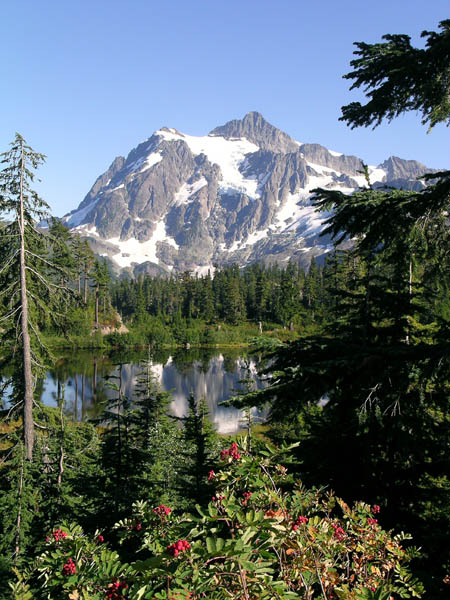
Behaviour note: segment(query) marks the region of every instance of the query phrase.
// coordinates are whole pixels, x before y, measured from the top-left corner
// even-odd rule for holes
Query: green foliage
[[[252,322],[268,321],[279,326],[289,327],[294,324],[301,325],[306,318],[305,312],[311,305],[311,297],[304,298],[305,278],[303,267],[290,262],[284,271],[276,265],[268,267],[256,264],[243,269],[235,265],[216,270],[213,276],[198,277],[187,272],[178,276],[164,277],[141,277],[136,280],[123,279],[113,283],[111,292],[113,304],[124,317],[133,318],[133,326],[149,330],[150,338],[154,337],[152,329],[158,322],[170,329],[177,343],[202,343],[205,326],[226,325],[240,326],[248,320]],[[219,335],[214,343],[223,343]],[[213,343],[211,329],[209,343]],[[157,340],[162,337],[158,331]]]
[[[99,538],[100,533],[96,532],[93,536],[86,536],[78,525],[63,522],[61,526],[48,531],[47,541],[39,546],[44,546],[33,570],[25,570],[23,574],[18,574],[18,582],[10,583],[13,599],[23,599],[28,598],[25,594],[32,590],[32,596],[27,596],[39,600],[49,598],[69,598],[73,600],[97,600],[104,599],[109,591],[114,591],[116,583],[127,579],[134,572],[130,566],[120,561],[118,553],[109,549]]]
[[[450,172],[425,175],[427,186],[419,192],[396,190],[363,188],[351,195],[324,189],[315,190],[315,206],[320,210],[332,211],[323,234],[330,235],[336,244],[353,239],[354,249],[335,252],[322,270],[322,284],[311,287],[320,291],[319,309],[323,314],[316,331],[275,351],[269,370],[272,385],[262,392],[249,394],[248,404],[271,400],[272,437],[277,440],[303,441],[295,453],[302,475],[308,484],[329,485],[349,499],[370,498],[382,504],[387,524],[413,529],[425,553],[417,562],[431,587],[431,598],[443,592],[442,581],[449,568],[443,539],[449,535],[448,459],[450,366],[448,295],[450,272],[448,213],[450,208]],[[430,126],[449,119],[448,91],[449,21],[441,23],[442,33],[424,33],[428,39],[425,51],[412,49],[406,36],[385,36],[389,43],[375,45],[357,44],[361,58],[351,62],[356,70],[345,77],[355,79],[354,88],[366,84],[371,100],[364,108],[358,102],[343,108],[344,118],[351,126],[378,124],[385,116],[389,119],[407,110],[419,109]],[[314,301],[317,294],[307,292]]]
[[[351,89],[363,87],[369,100],[363,107],[358,101],[342,107],[342,120],[348,123],[352,128],[359,126],[379,125],[384,118],[390,120],[407,111],[417,111],[421,113],[423,123],[429,123],[430,129],[439,122],[450,122],[449,81],[450,47],[450,21],[446,20],[439,23],[440,32],[423,31],[421,36],[427,39],[424,50],[412,47],[408,35],[384,35],[385,43],[371,44],[360,42],[355,43],[358,49],[353,53],[359,57],[350,62],[354,70],[343,77],[354,80]]]
[[[180,450],[181,464],[179,468],[179,476],[178,487],[182,490],[180,494],[186,507],[192,506],[196,503],[205,504],[210,496],[210,487],[204,475],[215,466],[216,461],[213,457],[218,454],[219,441],[213,425],[209,419],[207,406],[204,399],[197,401],[192,392],[188,399],[188,415],[179,419],[183,425]]]
[[[122,582],[122,593],[116,597],[172,599],[181,598],[222,600],[248,598],[287,600],[291,598],[336,597],[351,600],[388,598],[390,594],[402,598],[421,597],[423,586],[409,574],[407,565],[414,553],[403,548],[409,537],[404,534],[394,535],[382,529],[374,517],[378,507],[360,503],[350,507],[334,495],[306,489],[299,484],[286,491],[292,484],[284,467],[278,464],[279,453],[267,446],[260,456],[242,455],[234,443],[224,457],[222,469],[211,476],[215,486],[215,496],[205,509],[197,507],[198,513],[175,514],[169,506],[139,502],[134,505],[134,514],[115,525],[123,544],[137,543],[138,552],[131,564],[124,564],[117,553],[109,549],[97,532],[88,537],[75,525],[54,528],[44,548],[30,567],[18,573],[18,581],[11,584],[14,599],[32,590],[36,598],[57,597],[64,591],[71,598],[106,598],[112,584]],[[74,566],[66,568],[70,556]]]

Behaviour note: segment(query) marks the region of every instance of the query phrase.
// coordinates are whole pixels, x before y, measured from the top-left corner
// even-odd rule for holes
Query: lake
[[[170,412],[178,418],[187,414],[187,399],[191,391],[197,399],[205,398],[209,411],[209,415],[218,432],[224,434],[235,433],[244,427],[244,413],[232,407],[219,406],[223,402],[245,387],[241,381],[245,378],[250,379],[255,389],[261,389],[265,384],[256,372],[261,356],[246,354],[240,349],[193,349],[160,350],[150,355],[152,373],[163,390],[171,392],[173,399],[170,405]],[[138,376],[143,370],[142,361],[150,358],[147,352],[126,352],[106,356],[96,352],[79,351],[61,357],[41,384],[41,399],[46,405],[56,406],[59,399],[63,400],[65,413],[77,421],[100,415],[106,400],[116,393],[105,386],[105,378],[118,375],[121,364],[122,391],[132,402]],[[255,422],[263,422],[266,412],[252,409]]]

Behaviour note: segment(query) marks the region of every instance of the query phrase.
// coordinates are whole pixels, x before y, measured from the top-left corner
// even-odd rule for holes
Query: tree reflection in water
[[[256,373],[256,367],[259,357],[244,354],[242,350],[193,348],[188,350],[160,350],[152,354],[152,372],[163,390],[172,392],[173,400],[169,408],[174,415],[180,417],[187,413],[187,398],[192,391],[198,399],[205,398],[210,412],[210,417],[220,433],[233,433],[244,427],[244,412],[231,407],[219,406],[222,402],[229,399],[236,391],[245,387],[239,381],[249,377],[253,379],[255,387],[260,389],[264,384]],[[134,399],[134,390],[138,375],[141,371],[140,361],[147,358],[146,350],[141,352],[116,353],[108,357],[90,352],[80,352],[62,357],[43,382],[41,400],[48,405],[57,405],[58,385],[64,384],[65,388],[64,400],[66,413],[74,419],[98,417],[111,393],[104,385],[105,377],[116,374],[120,364],[122,368],[123,393],[130,399]],[[253,409],[255,417],[262,420],[265,413]]]

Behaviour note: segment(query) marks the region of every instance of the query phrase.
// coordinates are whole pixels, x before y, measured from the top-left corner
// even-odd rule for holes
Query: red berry
[[[76,566],[71,558],[69,558],[66,564],[65,563],[62,569],[62,574],[65,576],[71,575],[76,573]]]
[[[67,533],[65,532],[61,529],[57,529],[52,532],[53,537],[55,541],[60,541],[65,538],[67,537]]]

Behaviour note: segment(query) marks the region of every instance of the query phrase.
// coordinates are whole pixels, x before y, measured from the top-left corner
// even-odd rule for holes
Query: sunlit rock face
[[[326,254],[332,247],[330,240],[319,236],[328,214],[316,212],[311,205],[311,191],[317,187],[340,190],[349,194],[366,184],[362,162],[357,156],[346,156],[317,144],[299,142],[267,122],[261,114],[252,111],[241,120],[233,120],[203,136],[191,136],[165,126],[133,149],[126,158],[117,157],[106,172],[98,178],[79,207],[64,217],[64,222],[81,235],[88,237],[95,252],[109,258],[115,271],[126,270],[134,274],[145,272],[156,274],[189,270],[204,273],[214,265],[237,263],[243,266],[252,262],[281,263],[292,260],[308,265],[312,257]],[[419,162],[391,157],[380,165],[369,167],[371,185],[417,189],[423,185],[416,178],[429,170]]]

